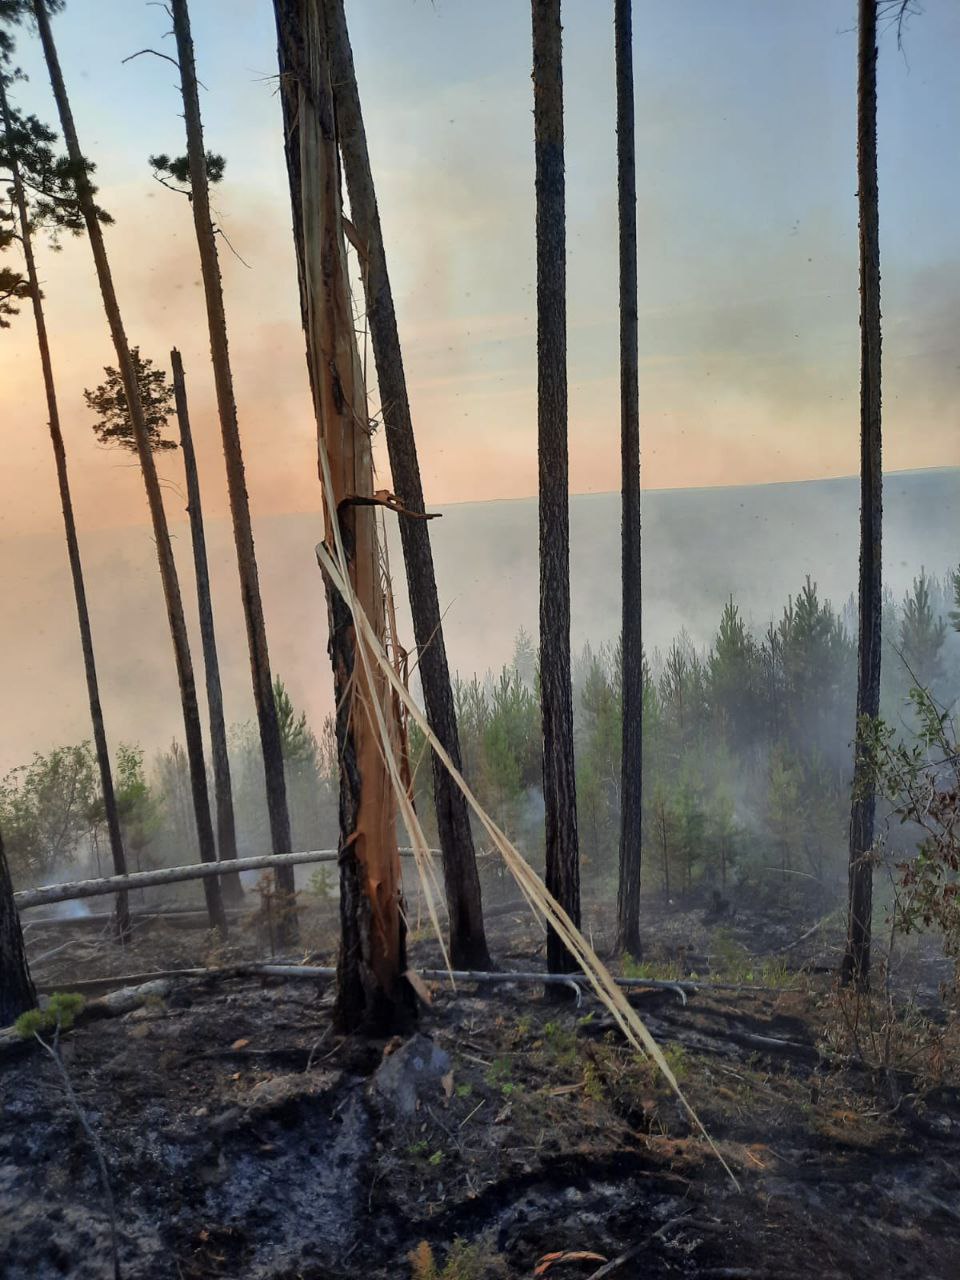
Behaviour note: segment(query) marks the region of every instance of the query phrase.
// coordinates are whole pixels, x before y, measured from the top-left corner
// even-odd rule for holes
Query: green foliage
[[[93,834],[99,794],[94,759],[87,743],[76,746],[61,747],[44,754],[36,753],[29,765],[17,767],[0,780],[0,826],[3,830],[7,855],[13,874],[19,879],[35,880],[75,859],[79,848]]]
[[[318,748],[316,739],[309,728],[305,711],[297,713],[280,677],[276,676],[273,683],[273,691],[281,739],[281,750],[284,761],[288,763],[298,763],[315,762]]]
[[[171,157],[165,153],[149,157],[149,162],[157,181],[184,195],[190,195],[190,183],[189,160],[187,156]],[[206,174],[208,183],[212,185],[220,182],[223,178],[226,162],[222,155],[207,151],[206,156]]]
[[[960,745],[956,728],[947,711],[939,706],[928,691],[916,686],[910,693],[917,731],[907,738],[881,720],[862,720],[861,728],[869,763],[869,777],[890,804],[893,817],[915,840],[915,857],[899,865],[899,881],[894,908],[894,925],[904,933],[932,927],[941,933],[947,953],[955,959],[960,973]]]
[[[914,578],[912,591],[905,597],[901,618],[899,637],[902,656],[914,680],[925,689],[938,680],[942,674],[941,655],[948,628],[945,620],[938,615],[933,603],[930,580],[922,568],[919,577]]]
[[[93,426],[94,433],[102,444],[110,446],[116,445],[133,452],[138,448],[121,375],[117,369],[105,366],[106,380],[93,390],[85,389],[83,394],[86,403],[96,416]],[[173,390],[163,369],[155,367],[152,360],[140,356],[139,347],[131,347],[130,354],[134,367],[150,446],[154,453],[178,448],[176,441],[162,435],[173,409]]]
[[[52,993],[44,1007],[27,1011],[16,1020],[15,1029],[20,1037],[26,1039],[60,1030],[65,1031],[72,1027],[79,1013],[85,1005],[84,997],[77,993]]]

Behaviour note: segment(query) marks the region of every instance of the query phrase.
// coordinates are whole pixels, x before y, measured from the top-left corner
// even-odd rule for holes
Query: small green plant
[[[428,1158],[428,1163],[433,1166],[439,1166],[442,1162],[444,1158],[444,1152],[441,1150],[437,1150]]]
[[[501,1087],[505,1084],[510,1083],[512,1079],[512,1064],[509,1058],[505,1056],[500,1056],[493,1061],[487,1069],[484,1077],[487,1084],[496,1087]]]
[[[456,1086],[456,1096],[463,1099],[468,1098],[472,1095],[473,1087],[469,1082],[465,1082]]]
[[[73,1025],[77,1016],[85,1003],[84,997],[77,993],[58,993],[51,995],[45,1007],[27,1011],[18,1018],[15,1024],[15,1028],[19,1036],[26,1039],[45,1033],[69,1030]]]
[[[337,896],[337,887],[335,873],[329,865],[321,865],[311,875],[309,883],[310,892],[323,902],[332,902]]]
[[[623,976],[629,979],[647,979],[659,981],[679,981],[685,976],[678,962],[639,962],[627,953],[623,958],[622,966]]]
[[[407,1256],[411,1269],[411,1280],[485,1280],[489,1278],[506,1276],[502,1258],[480,1242],[469,1243],[458,1237],[452,1243],[443,1266],[438,1266],[433,1249],[428,1241],[421,1241]]]

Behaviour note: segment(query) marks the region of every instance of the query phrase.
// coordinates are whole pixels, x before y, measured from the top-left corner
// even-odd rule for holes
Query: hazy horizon
[[[683,628],[699,648],[709,642],[728,594],[733,593],[748,624],[761,631],[811,574],[822,594],[842,609],[857,583],[859,481],[854,476],[814,481],[649,491],[644,502],[644,625],[647,648],[664,647]],[[183,733],[154,547],[147,526],[83,531],[81,538],[106,720],[111,743],[137,740],[151,751]],[[34,750],[89,737],[89,721],[73,600],[62,539],[52,532],[0,537],[0,574],[19,607],[7,620],[5,698],[8,730],[0,750],[0,771],[25,761]],[[468,678],[509,661],[518,629],[537,635],[537,513],[535,498],[444,505],[431,530],[450,665]],[[322,534],[319,514],[292,512],[254,522],[272,664],[316,729],[332,705],[323,584],[313,551]],[[885,579],[898,599],[922,567],[939,576],[960,564],[960,536],[953,516],[960,503],[960,468],[930,468],[886,475]],[[573,650],[615,641],[620,625],[619,494],[573,494],[570,503]],[[207,537],[228,721],[252,719],[248,664],[231,527],[225,518],[207,519]],[[198,676],[202,669],[188,528],[167,499]],[[412,642],[396,524],[388,521],[390,558],[402,638]]]

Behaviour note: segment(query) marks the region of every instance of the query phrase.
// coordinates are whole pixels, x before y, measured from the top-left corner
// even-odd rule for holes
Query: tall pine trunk
[[[426,512],[396,318],[343,0],[324,0],[338,133],[353,225],[360,241],[367,316],[379,384],[385,435],[394,490],[401,506],[415,515]],[[400,533],[427,720],[459,770],[461,759],[455,708],[445,646],[429,531],[426,520],[400,516]],[[432,753],[434,794],[449,919],[450,958],[455,968],[486,970],[490,963],[484,928],[480,885],[466,800],[437,756]]]
[[[622,625],[621,629],[622,703],[621,809],[619,852],[618,916],[618,948],[638,958],[642,954],[639,923],[642,843],[642,745],[643,669],[641,591],[641,520],[638,333],[638,291],[634,89],[632,43],[632,0],[615,0],[615,38],[619,235],[621,442],[622,491]]]
[[[95,751],[99,772],[114,871],[118,875],[126,875],[127,867],[100,697],[91,626],[75,519],[73,509],[51,357],[40,288],[33,249],[31,228],[21,172],[11,144],[10,163],[14,196],[36,330],[48,415],[48,421],[64,524],[68,558],[76,606]],[[116,895],[115,922],[120,942],[128,941],[130,933],[128,894],[123,891]],[[0,112],[5,133],[12,141],[12,122],[3,82],[0,76]]]
[[[37,1000],[28,965],[19,916],[14,899],[14,893],[1,835],[0,836],[0,1027],[5,1027],[13,1023],[20,1015],[37,1006]]]
[[[287,799],[281,739],[274,696],[231,367],[222,286],[214,226],[209,205],[209,186],[187,0],[170,0],[181,78],[193,214],[201,265],[214,376],[251,669],[253,692],[263,757],[272,851],[276,854],[292,851],[292,836]],[[295,941],[296,933],[294,868],[284,867],[274,870],[277,888],[285,900],[281,932],[286,941]]]
[[[858,130],[857,153],[859,220],[861,362],[860,418],[861,444],[861,484],[857,714],[854,781],[849,836],[849,888],[847,945],[842,967],[842,981],[866,988],[869,981],[871,951],[872,871],[876,797],[867,762],[863,731],[864,718],[877,718],[880,700],[882,591],[881,340],[880,269],[877,157],[877,0],[860,0],[858,54]]]
[[[91,187],[86,175],[82,155],[44,0],[35,0],[33,6],[69,159],[74,170],[77,196],[91,246],[104,305],[134,433],[149,507],[178,676],[200,856],[204,862],[216,862],[216,850],[210,811],[197,694],[180,589],[154,456],[151,449],[133,361],[123,324]],[[214,876],[203,881],[210,924],[225,936],[226,922],[218,879]]]
[[[203,653],[213,769],[217,823],[217,852],[220,862],[235,860],[237,856],[236,829],[222,692],[198,472],[190,422],[183,365],[179,350],[173,349],[170,353],[175,401],[185,476],[197,592],[201,642]],[[238,906],[243,900],[244,894],[238,872],[221,877],[222,894],[227,905]]]
[[[532,0],[536,207],[540,597],[540,665],[546,853],[545,885],[579,928],[580,918],[580,877],[573,742],[573,715],[570,658],[570,617],[566,333],[565,204],[561,21],[559,0]],[[550,929],[546,946],[550,972],[569,972],[576,964],[558,935]]]
[[[337,142],[321,0],[275,0],[285,140],[308,366],[317,422],[319,447],[329,460],[333,491],[332,506],[324,485],[325,542],[332,551],[338,529],[348,562],[347,571],[360,606],[381,639],[387,627],[374,506],[364,504],[374,493],[366,395],[356,342],[344,243]],[[415,1011],[405,978],[405,936],[400,897],[400,864],[396,835],[397,804],[373,719],[373,703],[378,703],[388,726],[395,711],[385,677],[375,668],[370,679],[358,655],[351,609],[326,579],[340,772],[339,835],[341,939],[336,1017],[341,1028],[387,1031],[406,1027]]]

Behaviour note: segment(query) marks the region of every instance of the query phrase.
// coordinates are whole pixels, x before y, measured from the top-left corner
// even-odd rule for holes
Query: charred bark
[[[48,415],[48,422],[63,518],[66,544],[77,615],[94,742],[114,871],[118,875],[126,874],[127,866],[100,697],[91,626],[63,438],[41,291],[37,273],[25,192],[19,165],[11,148],[10,170],[36,330]],[[115,921],[118,938],[124,944],[130,937],[130,920],[127,894],[122,892],[116,898]],[[0,113],[5,133],[12,137],[12,122],[3,82],[0,76]]]
[[[536,189],[540,606],[540,668],[546,848],[545,877],[546,887],[579,928],[580,918],[580,876],[573,743],[573,716],[570,659],[570,614],[566,342],[565,200],[561,22],[560,0],[532,0],[532,12]],[[552,928],[547,939],[548,968],[552,972],[569,972],[576,963]]]
[[[324,484],[325,539],[331,550],[339,531],[356,600],[381,638],[387,631],[374,507],[362,501],[373,494],[372,458],[364,388],[349,293],[331,83],[320,0],[275,0],[285,141],[308,367],[318,429],[318,451],[328,459],[333,489],[332,502]],[[397,807],[373,715],[373,703],[378,703],[389,726],[393,718],[393,703],[384,677],[376,669],[370,677],[357,657],[355,628],[349,607],[325,577],[330,628],[329,651],[333,668],[340,774],[341,939],[336,1017],[341,1028],[380,1032],[407,1028],[415,1013],[413,994],[405,978],[405,932],[401,910],[399,856],[396,839]]]
[[[274,696],[234,390],[215,230],[209,206],[209,188],[193,48],[187,0],[170,0],[181,78],[193,214],[201,265],[214,376],[251,669],[253,692],[263,757],[272,849],[275,855],[293,850],[280,732]],[[286,904],[282,914],[282,933],[286,942],[294,942],[297,932],[294,902],[295,886],[293,869],[284,867],[275,872],[277,889]]]
[[[859,220],[861,368],[860,406],[861,478],[857,716],[854,777],[849,836],[848,936],[841,974],[844,983],[868,986],[871,956],[872,874],[876,797],[864,740],[864,723],[879,716],[880,691],[882,590],[881,327],[879,222],[877,158],[877,0],[860,0],[858,54],[858,132],[857,155]]]
[[[178,577],[155,462],[144,417],[135,370],[123,324],[96,207],[84,163],[44,0],[34,0],[33,8],[70,161],[74,169],[77,196],[93,254],[97,275],[134,433],[149,506],[178,677],[200,854],[202,861],[216,862],[216,851],[210,810],[196,687]],[[203,882],[211,925],[225,936],[227,928],[218,878],[211,878]]]
[[[27,961],[19,916],[14,901],[12,884],[1,835],[0,836],[0,1026],[9,1026],[23,1013],[37,1006],[37,1000]]]
[[[621,529],[622,619],[621,636],[622,696],[621,814],[619,843],[618,926],[618,949],[639,958],[642,950],[639,925],[642,842],[642,753],[643,663],[641,599],[641,518],[638,331],[638,291],[633,57],[632,52],[632,0],[615,0],[615,55],[616,77],[619,245],[622,520]]]
[[[396,317],[343,0],[325,0],[337,127],[352,221],[363,247],[362,273],[371,341],[376,365],[393,486],[402,508],[417,515],[426,512]],[[424,521],[400,516],[400,533],[427,720],[459,770],[461,766],[458,728],[445,645],[428,524]],[[432,753],[434,794],[448,908],[450,956],[454,966],[488,970],[490,963],[484,928],[479,877],[466,801],[442,762]]]
[[[217,851],[219,862],[235,861],[237,857],[236,829],[221,682],[198,473],[190,423],[183,365],[179,351],[174,349],[170,352],[176,409],[183,459],[198,600],[198,609],[210,732],[217,821]],[[244,893],[238,872],[222,876],[220,884],[226,906],[237,906],[243,901]]]

